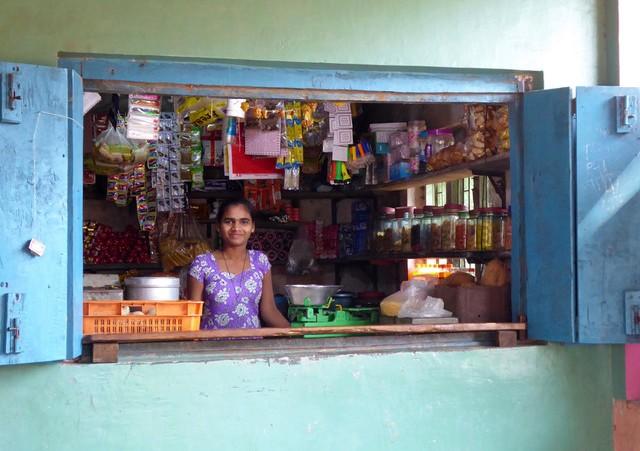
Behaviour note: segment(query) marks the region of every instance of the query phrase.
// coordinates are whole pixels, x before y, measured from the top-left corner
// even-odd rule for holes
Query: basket
[[[134,301],[85,301],[83,305],[83,331],[84,335],[99,334],[138,334],[162,332],[178,332],[199,330],[203,306],[203,301]],[[127,310],[132,311],[140,311],[144,314],[123,314]]]

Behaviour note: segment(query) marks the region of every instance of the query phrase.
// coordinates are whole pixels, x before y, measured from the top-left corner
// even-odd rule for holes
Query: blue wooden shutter
[[[575,307],[576,303],[575,272],[574,170],[574,159],[572,147],[571,102],[571,92],[569,88],[529,92],[524,95],[523,108],[523,140],[524,144],[523,167],[524,217],[524,252],[517,264],[524,264],[526,305],[529,337],[536,339],[569,342],[575,341]]]
[[[82,84],[78,75],[66,69],[0,62],[0,344],[0,365],[60,360],[77,356],[80,352],[81,321],[82,241]],[[33,256],[27,245],[34,238],[45,245],[43,256]]]
[[[639,341],[640,335],[627,335],[625,331],[625,292],[640,291],[640,129],[638,123],[637,103],[640,99],[640,89],[613,87],[591,87],[576,89],[576,175],[578,307],[578,341],[585,343],[619,343]],[[635,119],[631,119],[628,127],[622,124],[619,132],[617,117],[619,109],[617,103],[624,100],[625,95],[631,108],[635,98]]]

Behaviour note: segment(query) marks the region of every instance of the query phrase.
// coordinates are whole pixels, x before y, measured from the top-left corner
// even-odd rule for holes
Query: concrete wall
[[[41,365],[0,369],[0,400],[0,441],[4,449],[27,450],[97,449],[102,450],[270,450],[274,449],[329,450],[461,450],[524,451],[535,450],[590,451],[611,449],[611,348],[547,346],[510,349],[349,356],[293,361],[224,361],[204,363],[109,365]]]
[[[605,6],[613,7],[616,2],[604,0],[520,0],[467,0],[463,1],[411,0],[392,1],[324,0],[235,1],[185,0],[178,2],[159,2],[152,0],[112,0],[108,2],[93,0],[62,0],[54,3],[44,0],[32,0],[28,2],[9,1],[3,3],[0,25],[4,37],[0,42],[0,58],[28,63],[55,64],[57,51],[291,61],[458,67],[476,67],[545,70],[546,87],[604,82],[608,79],[607,60],[608,17]]]
[[[235,361],[149,365],[91,365],[50,364],[0,368],[0,443],[16,450],[53,449],[289,449],[297,446],[303,449],[596,450],[611,449],[611,399],[615,383],[611,361],[615,348],[549,346],[520,349],[335,357],[295,362]],[[428,0],[385,1],[325,0],[236,1],[185,0],[180,2],[68,0],[55,1],[3,2],[0,18],[0,60],[55,65],[57,51],[321,62],[528,69],[545,70],[546,87],[602,83],[612,79],[607,63],[612,56],[605,0],[492,0],[442,1]]]

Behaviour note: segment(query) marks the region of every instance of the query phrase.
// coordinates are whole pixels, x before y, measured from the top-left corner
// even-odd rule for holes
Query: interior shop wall
[[[283,449],[326,450],[382,450],[401,449],[525,451],[574,451],[611,449],[611,379],[609,347],[546,346],[510,349],[347,356],[287,360],[226,361],[170,364],[42,365],[1,369],[0,442],[19,450],[52,449],[155,450],[196,449],[239,450]]]
[[[273,2],[254,0],[219,1],[189,0],[159,3],[153,0],[114,0],[107,2],[92,0],[64,0],[53,4],[47,0],[32,0],[28,2],[4,1],[0,22],[0,58],[17,62],[55,65],[58,51],[119,54],[361,64],[502,68],[544,70],[547,87],[605,83],[615,76],[607,69],[616,37],[608,25],[613,20],[607,9],[616,8],[617,2],[605,0],[520,0],[473,0],[450,2],[435,0],[405,0],[401,2],[345,0],[284,0]]]

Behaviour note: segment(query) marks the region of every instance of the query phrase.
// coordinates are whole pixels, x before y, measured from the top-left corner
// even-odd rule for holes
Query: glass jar
[[[477,234],[478,214],[478,210],[473,210],[469,213],[469,217],[467,220],[467,232],[466,249],[470,251],[475,251],[478,249],[477,244],[477,240],[478,232]]]
[[[446,205],[444,211],[442,218],[441,235],[442,235],[441,242],[442,240],[441,246],[443,251],[448,251],[455,250],[456,246],[455,239],[456,223],[458,219],[459,209],[458,205]]]
[[[465,209],[461,209],[458,214],[458,218],[455,224],[455,249],[459,251],[463,251],[467,249],[468,232],[468,228],[469,214]]]
[[[441,150],[454,144],[455,142],[452,130],[448,129],[435,129],[428,131],[426,150],[427,148],[426,155],[425,154],[427,160],[432,156],[436,154]]]
[[[393,234],[391,252],[396,253],[401,252],[402,248],[402,242],[401,229],[403,214],[399,209],[396,209],[395,216],[392,224]]]
[[[369,247],[376,253],[380,253],[384,252],[385,240],[385,228],[386,214],[381,213],[375,223],[374,232],[372,238],[372,246]]]
[[[509,206],[507,214],[505,218],[505,230],[504,245],[504,249],[510,251],[512,248],[512,230],[511,209]]]
[[[437,252],[442,250],[442,232],[441,228],[442,224],[442,216],[445,211],[441,208],[433,208],[433,216],[431,220],[431,251]]]
[[[432,207],[425,206],[423,209],[423,215],[421,227],[421,241],[424,254],[430,252],[432,247],[431,238],[431,224],[433,216]]]
[[[412,249],[411,242],[411,237],[412,217],[411,210],[407,209],[403,209],[403,216],[400,223],[401,243],[401,253],[410,253]]]
[[[408,138],[407,141],[410,153],[410,164],[412,174],[418,174],[420,167],[420,147],[419,136],[421,132],[426,130],[426,125],[425,121],[409,121],[407,127],[407,134]]]
[[[415,208],[413,212],[413,217],[411,223],[411,251],[415,253],[421,253],[424,251],[422,238],[422,234],[423,210],[422,208]]]
[[[492,240],[493,250],[499,251],[504,249],[505,245],[504,241],[505,235],[505,220],[507,213],[505,209],[496,208],[492,210],[494,214],[493,220],[492,231]]]
[[[395,211],[392,207],[385,215],[384,226],[384,233],[383,252],[388,253],[393,252],[393,239],[395,219]],[[393,210],[393,212],[390,211]]]
[[[493,250],[493,228],[494,214],[493,209],[490,208],[480,209],[480,219],[481,241],[481,250],[486,251]]]

